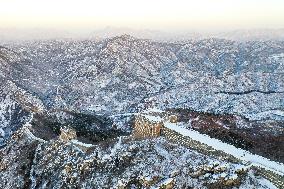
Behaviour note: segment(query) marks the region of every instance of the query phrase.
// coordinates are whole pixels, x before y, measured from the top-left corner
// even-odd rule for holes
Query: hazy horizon
[[[125,33],[139,37],[164,39],[175,36],[188,38],[190,36],[198,37],[219,36],[218,33],[223,32],[231,32],[237,30],[255,30],[264,29],[275,30],[284,28],[284,1],[278,0],[174,0],[112,0],[106,0],[102,1],[94,0],[31,0],[0,0],[0,40],[40,39],[53,38],[73,38],[108,37]],[[274,37],[283,39],[282,31],[273,34]]]
[[[149,0],[106,0],[102,1],[92,0],[51,0],[47,1],[41,0],[0,0],[0,24],[2,28],[28,29],[32,28],[49,29],[85,31],[105,28],[106,26],[115,27],[125,27],[135,29],[147,29],[173,31],[216,31],[242,29],[269,28],[272,29],[280,28],[284,28],[284,1],[278,0],[186,0],[157,0],[153,1]]]

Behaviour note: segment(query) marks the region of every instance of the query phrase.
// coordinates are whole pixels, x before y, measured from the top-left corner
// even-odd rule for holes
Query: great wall
[[[251,157],[261,158],[265,160],[262,165],[262,162],[258,163],[254,163],[243,159],[242,156],[234,155],[236,154],[226,152],[225,148],[230,148],[234,149],[235,147],[222,142],[217,140],[217,142],[222,143],[221,147],[217,148],[209,143],[214,143],[214,139],[199,133],[196,131],[191,131],[197,136],[193,136],[185,134],[190,130],[184,128],[180,128],[180,126],[185,123],[179,122],[178,116],[165,112],[155,110],[153,111],[147,111],[139,113],[133,114],[134,118],[133,131],[130,138],[135,139],[133,140],[140,139],[162,137],[174,143],[188,147],[201,153],[213,157],[218,158],[225,159],[233,163],[237,163],[244,164],[248,166],[261,176],[272,182],[276,187],[280,189],[284,189],[284,165],[281,163],[274,162],[260,156],[255,155],[251,154]],[[76,131],[72,129],[66,127],[61,129],[61,134],[58,138],[63,141],[70,142],[70,144],[74,145],[85,152],[94,145],[84,143],[77,140]],[[236,148],[239,153],[246,153],[250,154],[249,152]],[[272,166],[267,165],[264,163],[272,164]],[[203,141],[207,139],[207,142]],[[202,140],[203,136],[205,138]]]
[[[198,138],[199,137],[201,138],[205,136],[196,132],[197,137],[192,137],[183,133],[187,132],[184,128],[181,130],[185,132],[180,132],[180,129],[177,129],[179,124],[178,119],[176,115],[170,115],[169,113],[158,111],[148,111],[146,112],[142,112],[138,114],[135,114],[135,119],[133,128],[133,132],[132,136],[135,138],[144,138],[163,137],[168,140],[181,145],[186,146],[199,152],[213,157],[217,157],[229,160],[229,161],[237,163],[243,163],[248,165],[260,175],[272,182],[274,185],[280,189],[284,189],[284,165],[281,163],[274,162],[260,156],[254,155],[246,151],[236,148],[239,153],[247,154],[251,159],[256,158],[260,158],[259,162],[253,163],[249,161],[244,160],[241,155],[234,155],[234,153],[225,153],[226,150],[221,148],[217,148],[212,145],[208,144],[210,141],[206,144],[206,143]],[[236,147],[217,141],[226,147],[228,146],[233,149]],[[265,163],[268,163],[267,167]]]

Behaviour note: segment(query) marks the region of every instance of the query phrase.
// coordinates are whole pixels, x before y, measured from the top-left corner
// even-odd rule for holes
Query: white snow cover
[[[174,179],[173,178],[169,178],[165,180],[161,183],[161,186],[167,185],[171,183],[171,181],[172,183]]]
[[[150,121],[158,122],[162,122],[164,120],[161,118],[156,116],[144,115],[143,116]]]
[[[111,153],[109,154],[105,154],[102,158],[103,161],[109,160],[110,159],[116,155],[120,150],[123,146],[122,141],[122,136],[121,138],[120,136],[118,141],[111,150]]]
[[[86,147],[88,148],[94,146],[91,144],[89,144],[81,142],[77,140],[74,139],[70,141],[74,144],[75,144]]]
[[[136,113],[122,113],[124,114],[119,114],[111,115],[110,118],[121,117],[126,116],[139,115]]]
[[[10,126],[9,125],[11,121],[11,116],[13,112],[13,109],[15,109],[16,103],[11,97],[12,96],[8,95],[7,96],[4,100],[0,99],[0,128],[4,128],[8,126]]]
[[[258,179],[259,183],[261,183],[261,184],[266,186],[270,188],[268,189],[278,189],[278,188],[266,179],[262,178]],[[249,188],[244,188],[247,189]]]
[[[34,140],[41,142],[46,142],[46,141],[42,139],[35,136],[29,129],[29,127],[30,127],[32,126],[28,123],[26,123],[23,127],[25,133],[29,139]]]
[[[268,169],[278,174],[283,175],[284,175],[284,165],[281,163],[275,162],[261,156],[253,154],[247,151],[237,148],[232,145],[224,143],[219,140],[212,138],[207,135],[202,134],[196,131],[183,128],[174,123],[167,122],[163,125],[168,128],[177,132],[185,136],[187,136],[195,140],[212,147],[217,150],[219,150],[231,155],[241,160],[252,163],[251,164],[251,165],[258,166],[263,168]]]
[[[274,114],[281,116],[283,116],[284,118],[284,111],[276,110],[274,110],[273,113]]]
[[[284,111],[278,110],[268,110],[270,111],[266,111],[254,114],[255,115],[248,115],[247,117],[252,120],[260,120],[264,118],[269,118],[273,117],[276,120],[281,120],[281,117],[284,117]],[[277,118],[278,117],[280,118]]]
[[[3,129],[1,127],[0,130],[0,137],[4,137],[5,135],[5,133]]]
[[[24,132],[30,140],[35,140],[41,142],[46,142],[46,141],[42,139],[35,136],[30,130],[31,126],[32,128],[31,122],[33,119],[33,114],[32,114],[29,121],[26,122],[23,126],[23,130]]]
[[[159,113],[163,113],[164,111],[155,107],[151,108],[149,108],[143,111],[142,113],[155,113],[153,112]]]

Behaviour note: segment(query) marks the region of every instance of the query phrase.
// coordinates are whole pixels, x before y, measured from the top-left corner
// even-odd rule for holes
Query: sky
[[[137,29],[174,30],[180,31],[191,30],[215,30],[263,28],[284,28],[284,0],[100,0],[5,0],[0,0],[0,28],[51,28],[73,30],[80,29],[85,30],[102,28],[107,26],[120,27],[125,27]]]

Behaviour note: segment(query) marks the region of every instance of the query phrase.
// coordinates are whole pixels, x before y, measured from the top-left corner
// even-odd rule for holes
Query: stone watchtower
[[[161,133],[161,130],[163,126],[163,124],[162,120],[156,119],[150,119],[151,116],[141,115],[139,115],[135,117],[134,129],[134,133],[133,133],[136,138],[144,138],[159,137]]]
[[[60,140],[65,141],[69,141],[73,139],[76,139],[77,137],[76,132],[73,128],[67,127],[62,127],[64,128],[60,128],[61,133],[59,137]]]
[[[134,126],[133,131],[133,136],[136,138],[150,138],[157,137],[161,136],[164,128],[164,124],[165,122],[176,123],[178,122],[178,116],[176,115],[171,115],[164,111],[162,111],[154,109],[155,110],[147,110],[136,115],[135,118]]]

